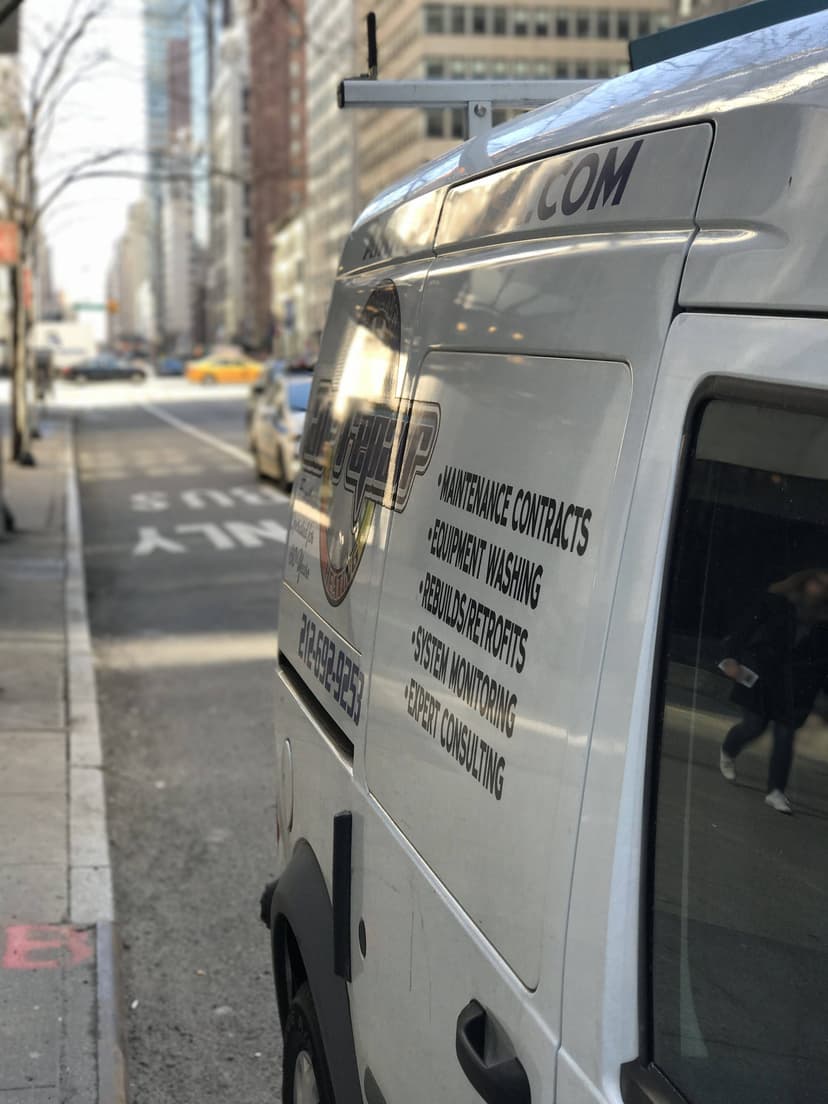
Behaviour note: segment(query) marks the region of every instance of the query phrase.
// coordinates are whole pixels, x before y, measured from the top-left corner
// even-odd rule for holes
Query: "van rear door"
[[[825,823],[828,812],[828,729],[817,693],[828,672],[828,393],[828,321],[820,319],[701,315],[678,316],[667,344],[634,491],[592,734],[567,936],[558,1099],[566,1104],[606,1102],[726,1104],[824,1100],[828,1091],[825,1040],[828,1035],[828,886],[824,863]],[[750,714],[769,731],[738,754],[735,781],[719,769],[724,738]],[[754,698],[720,671],[720,662],[742,646],[738,659],[759,674]],[[763,800],[770,787],[784,788],[794,816],[783,815]],[[790,771],[790,734],[785,725],[796,727]]]

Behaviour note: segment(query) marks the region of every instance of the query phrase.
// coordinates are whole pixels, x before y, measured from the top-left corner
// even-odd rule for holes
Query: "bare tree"
[[[10,314],[12,397],[12,458],[21,464],[32,464],[27,382],[29,357],[28,340],[28,282],[33,278],[37,233],[43,216],[69,187],[125,156],[130,151],[123,149],[81,151],[52,170],[49,176],[40,175],[39,168],[68,95],[108,59],[105,51],[88,49],[90,35],[109,7],[109,0],[93,0],[89,3],[71,3],[55,25],[42,28],[29,36],[33,60],[11,93],[10,171],[7,178],[0,177],[0,194],[5,204],[7,218],[17,226],[18,262],[11,269],[11,303]]]

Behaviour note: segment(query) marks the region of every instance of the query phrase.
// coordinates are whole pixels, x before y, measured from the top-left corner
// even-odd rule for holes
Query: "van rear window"
[[[815,1102],[828,1100],[828,882],[825,850],[828,798],[828,417],[794,409],[786,398],[779,406],[719,399],[710,401],[697,421],[674,544],[665,624],[654,762],[654,812],[651,884],[651,1058],[687,1101],[703,1104]]]

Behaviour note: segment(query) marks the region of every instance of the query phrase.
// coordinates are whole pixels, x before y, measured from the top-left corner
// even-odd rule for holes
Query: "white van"
[[[808,1104],[828,1101],[828,730],[816,710],[828,669],[828,15],[819,13],[641,70],[517,119],[420,170],[376,200],[357,223],[345,248],[307,412],[281,595],[277,713],[279,880],[264,897],[285,1046],[283,1100],[378,1104],[669,1104]]]

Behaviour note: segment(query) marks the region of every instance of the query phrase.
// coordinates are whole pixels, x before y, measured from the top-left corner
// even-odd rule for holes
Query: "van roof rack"
[[[369,12],[366,17],[368,56],[368,73],[340,81],[337,91],[338,108],[419,108],[423,109],[451,107],[465,109],[468,138],[486,133],[493,126],[492,111],[498,108],[534,108],[546,105],[552,101],[593,87],[601,81],[585,79],[402,79],[378,80],[379,71],[375,13]]]
[[[629,44],[630,67],[634,70],[757,30],[821,11],[826,10],[825,0],[756,0],[740,7],[694,20],[633,40]]]

